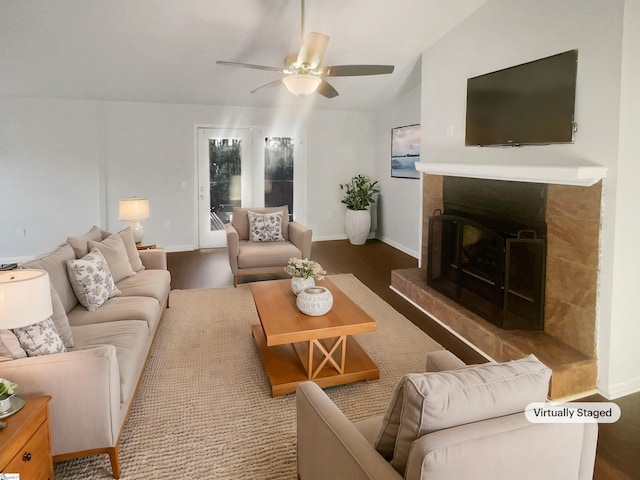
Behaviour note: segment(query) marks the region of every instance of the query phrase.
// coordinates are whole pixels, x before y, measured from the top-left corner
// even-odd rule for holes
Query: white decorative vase
[[[324,315],[330,311],[333,305],[333,297],[331,293],[327,288],[319,286],[315,286],[306,288],[299,293],[296,300],[296,304],[299,310],[303,313],[310,316],[319,316]]]
[[[12,395],[7,398],[3,400],[0,400],[0,413],[3,413],[11,408],[11,399],[13,395]]]
[[[314,278],[310,277],[306,278],[298,277],[291,277],[291,289],[296,296],[301,291],[306,288],[315,286]]]
[[[358,245],[362,245],[366,242],[371,228],[371,215],[369,210],[353,210],[347,209],[345,216],[345,227],[348,238],[351,244]]]

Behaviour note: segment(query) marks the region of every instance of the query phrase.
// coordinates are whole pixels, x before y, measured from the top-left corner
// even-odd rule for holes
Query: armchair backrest
[[[248,208],[234,207],[232,216],[231,225],[237,230],[239,240],[249,240],[249,228],[248,211],[259,213],[272,213],[282,211],[282,222],[281,226],[282,234],[285,240],[289,240],[288,223],[289,225],[289,214],[288,207],[287,205],[279,207],[272,207]]]

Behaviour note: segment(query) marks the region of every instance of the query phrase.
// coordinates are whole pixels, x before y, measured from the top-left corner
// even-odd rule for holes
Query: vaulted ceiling
[[[394,74],[364,77],[342,77],[329,80],[341,95],[330,100],[315,94],[307,98],[293,97],[282,85],[251,94],[251,90],[280,77],[278,73],[216,65],[216,59],[281,67],[285,56],[299,49],[301,29],[300,0],[0,0],[0,96],[18,96],[250,106],[296,106],[303,102],[313,102],[314,108],[371,110],[390,101],[397,93],[420,80],[420,53],[487,1],[480,0],[305,0],[305,32],[317,31],[331,37],[323,64],[328,65],[355,64],[395,64]]]

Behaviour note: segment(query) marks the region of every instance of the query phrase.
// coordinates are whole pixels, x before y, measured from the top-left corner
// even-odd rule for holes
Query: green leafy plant
[[[7,398],[16,393],[18,385],[0,377],[0,400],[3,400]]]
[[[319,263],[315,262],[316,261],[306,259],[290,258],[286,267],[284,268],[285,272],[293,277],[297,277],[306,279],[310,277],[321,281],[326,273]]]
[[[376,186],[379,182],[377,181],[372,182],[367,176],[359,175],[355,175],[348,183],[340,184],[340,188],[344,191],[344,198],[340,201],[348,206],[346,207],[351,210],[366,210],[369,205],[375,202],[373,196],[380,191]]]

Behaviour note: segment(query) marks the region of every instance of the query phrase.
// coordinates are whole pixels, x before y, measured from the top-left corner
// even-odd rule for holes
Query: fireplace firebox
[[[443,186],[444,212],[437,210],[429,219],[427,262],[427,284],[480,316],[504,329],[543,330],[546,250],[546,225],[544,220],[546,200],[546,185],[529,183],[446,177]]]

